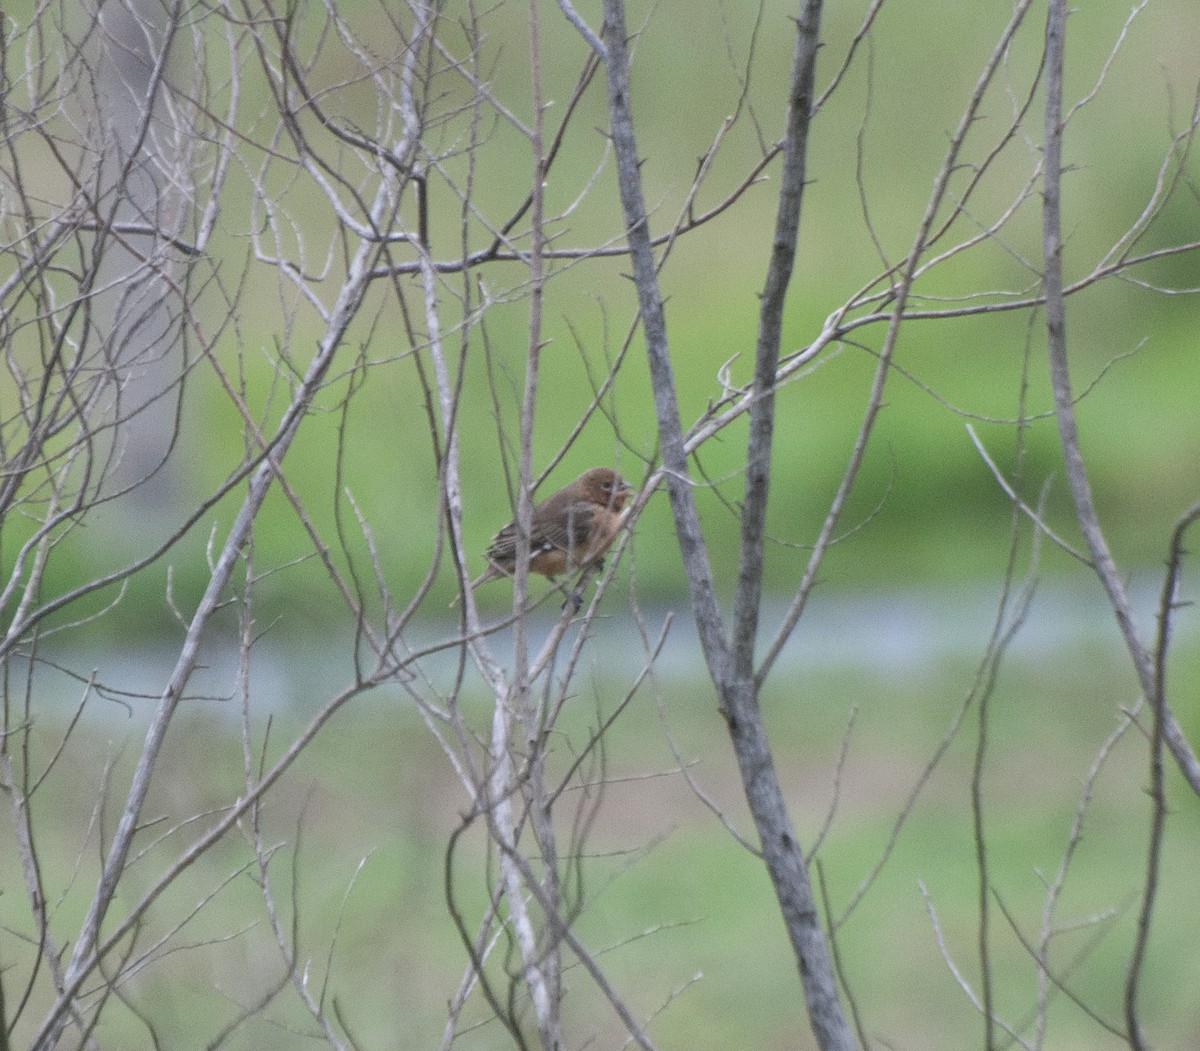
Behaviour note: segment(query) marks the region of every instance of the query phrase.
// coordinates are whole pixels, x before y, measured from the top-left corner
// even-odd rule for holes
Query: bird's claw
[[[578,614],[583,604],[583,596],[581,591],[577,589],[573,589],[564,592],[565,596],[562,606],[563,610],[570,606],[574,614]]]

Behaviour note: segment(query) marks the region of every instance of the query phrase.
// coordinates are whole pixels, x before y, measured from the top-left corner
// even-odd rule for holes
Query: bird
[[[602,564],[603,558],[615,539],[624,521],[622,512],[632,488],[616,471],[607,467],[594,467],[534,506],[531,516],[529,570],[553,580],[564,573],[572,573]],[[469,584],[471,591],[488,581],[515,574],[518,536],[517,527],[513,520],[497,532],[485,554],[489,564],[487,569]],[[577,609],[582,599],[577,592],[567,595]]]

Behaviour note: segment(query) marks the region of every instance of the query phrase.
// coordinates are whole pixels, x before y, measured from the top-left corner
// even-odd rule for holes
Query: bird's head
[[[590,470],[580,477],[579,481],[589,501],[618,511],[622,509],[633,487],[628,483],[613,469],[605,467],[598,467]]]

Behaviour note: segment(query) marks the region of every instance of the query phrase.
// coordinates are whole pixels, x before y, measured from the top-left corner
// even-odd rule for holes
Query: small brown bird
[[[534,506],[531,519],[529,571],[554,579],[565,572],[576,572],[599,563],[615,539],[623,521],[622,511],[632,487],[615,471],[606,467],[597,467],[586,472],[574,481]],[[493,579],[514,575],[516,567],[517,539],[516,522],[510,522],[497,533],[485,554],[489,562],[487,570],[468,585],[473,589]]]

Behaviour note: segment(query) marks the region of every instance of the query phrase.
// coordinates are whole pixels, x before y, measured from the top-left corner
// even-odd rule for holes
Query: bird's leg
[[[583,603],[584,593],[593,576],[603,572],[603,558],[600,558],[582,570],[577,579],[575,588],[568,592],[564,586],[562,589],[566,599],[563,606],[565,610],[568,601],[572,604],[575,613],[578,613]]]
[[[578,614],[583,604],[583,593],[581,588],[568,589],[564,583],[558,583],[556,586],[561,590],[564,596],[564,600],[561,608],[565,610],[569,604],[574,614]]]

